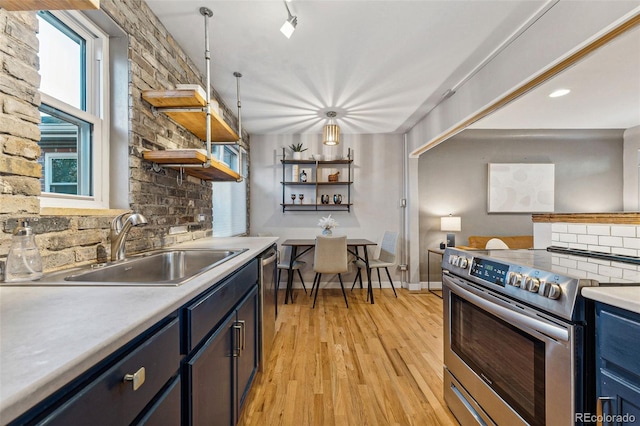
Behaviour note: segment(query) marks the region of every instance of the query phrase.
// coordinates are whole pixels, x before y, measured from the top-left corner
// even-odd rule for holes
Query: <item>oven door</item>
[[[535,425],[569,425],[574,423],[574,358],[575,326],[543,315],[458,277],[445,273],[443,277],[444,301],[444,347],[445,400],[454,414],[462,424]]]

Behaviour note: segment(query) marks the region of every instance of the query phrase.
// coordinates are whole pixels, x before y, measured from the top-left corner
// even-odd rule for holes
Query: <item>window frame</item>
[[[39,196],[41,207],[55,207],[93,209],[109,209],[109,163],[109,104],[110,100],[109,73],[109,36],[94,23],[84,15],[75,11],[49,11],[48,14],[85,40],[85,71],[86,79],[84,91],[85,95],[84,105],[86,110],[79,109],[41,91],[41,104],[62,114],[74,117],[91,124],[92,128],[91,137],[91,158],[92,174],[91,179],[92,195],[75,195],[44,192]]]
[[[45,153],[44,156],[45,168],[52,170],[53,166],[53,160],[58,159],[72,159],[78,161],[78,157],[77,153],[71,152],[53,152],[49,153]],[[52,174],[50,174],[45,176],[45,190],[52,185],[74,185],[79,186],[78,180],[74,183],[62,182],[54,182],[52,179]]]
[[[244,178],[239,182],[213,182],[212,189],[212,215],[213,219],[212,230],[212,236],[217,237],[229,237],[247,235],[248,222],[247,213],[247,202],[248,184],[246,178],[248,171],[248,165],[246,152],[244,148],[238,145],[219,145],[215,151],[216,157],[222,162],[241,175]],[[228,197],[222,197],[228,204],[222,207],[228,208],[229,215],[223,214],[228,220],[223,222],[223,228],[216,227],[216,188],[220,189],[221,187],[225,187]],[[235,155],[236,165],[229,165],[224,160],[224,149],[227,148]],[[242,206],[242,212],[234,210],[236,203],[233,202],[240,200],[231,193],[234,189],[241,191],[242,200],[240,203]],[[241,230],[237,229],[238,219],[240,224],[245,228]]]

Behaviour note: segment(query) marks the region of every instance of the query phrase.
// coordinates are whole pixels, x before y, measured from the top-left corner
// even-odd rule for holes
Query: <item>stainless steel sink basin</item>
[[[220,250],[196,249],[170,249],[154,251],[125,259],[127,260],[93,265],[55,273],[43,276],[40,281],[32,283],[23,283],[27,285],[57,285],[61,286],[70,285],[101,286],[178,286],[199,275],[242,253],[248,249]]]

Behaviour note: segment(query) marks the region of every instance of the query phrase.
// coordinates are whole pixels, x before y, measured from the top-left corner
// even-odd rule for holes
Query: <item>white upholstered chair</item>
[[[285,246],[280,250],[279,263],[277,264],[278,272],[278,285],[280,282],[282,270],[286,270],[288,274],[293,274],[296,270],[300,280],[305,293],[307,293],[306,287],[300,269],[306,265],[306,262],[294,260],[293,265],[290,264],[291,250],[292,250],[291,246]],[[292,280],[293,283],[293,277]]]
[[[486,242],[485,249],[509,249],[509,246],[502,240],[498,238],[493,238]]]
[[[314,257],[314,272],[316,272],[312,289],[312,295],[315,288],[315,293],[313,307],[315,307],[317,297],[320,285],[322,274],[337,274],[339,279],[343,295],[347,307],[348,309],[348,303],[341,275],[343,273],[348,272],[348,262],[346,236],[338,237],[329,237],[320,236],[316,237]]]
[[[380,288],[381,288],[381,284],[380,269],[384,267],[395,296],[398,297],[388,268],[394,266],[396,262],[398,236],[397,232],[386,231],[384,234],[383,239],[380,245],[380,251],[377,257],[369,260],[369,265],[370,269],[376,269]],[[352,288],[352,289],[358,279],[362,280],[362,269],[366,268],[365,262],[359,259],[354,262],[358,269]],[[360,283],[362,285],[361,280]]]

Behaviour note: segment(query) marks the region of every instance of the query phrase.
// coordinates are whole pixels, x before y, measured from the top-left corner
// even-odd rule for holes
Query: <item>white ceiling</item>
[[[203,6],[210,8],[215,15],[210,20],[211,66],[212,84],[230,108],[236,106],[236,81],[232,73],[239,70],[243,75],[240,81],[243,127],[251,134],[287,134],[320,133],[328,110],[338,111],[337,121],[343,133],[401,133],[407,131],[437,102],[448,88],[454,87],[544,5],[546,1],[424,0],[401,1],[393,0],[299,0],[288,3],[293,14],[298,16],[298,28],[289,40],[278,31],[288,14],[282,0],[145,0],[175,39],[200,68],[204,69],[204,19],[198,10]],[[640,50],[636,41],[635,60],[624,65],[635,66],[635,84],[640,71],[638,57]],[[574,106],[560,114],[551,114],[552,118],[581,111]],[[608,93],[590,93],[597,101],[609,99]],[[527,116],[540,109],[540,103],[530,107],[524,106]],[[526,127],[550,127],[530,121]],[[505,120],[513,124],[515,118],[512,114]],[[491,126],[501,127],[497,117]],[[590,123],[595,123],[592,117],[582,116]],[[633,93],[640,94],[637,83]]]
[[[640,28],[636,28],[599,49],[572,67],[496,112],[474,124],[470,128],[489,129],[625,129],[640,125]],[[568,95],[556,98],[548,98],[550,93],[561,88],[572,90]]]

